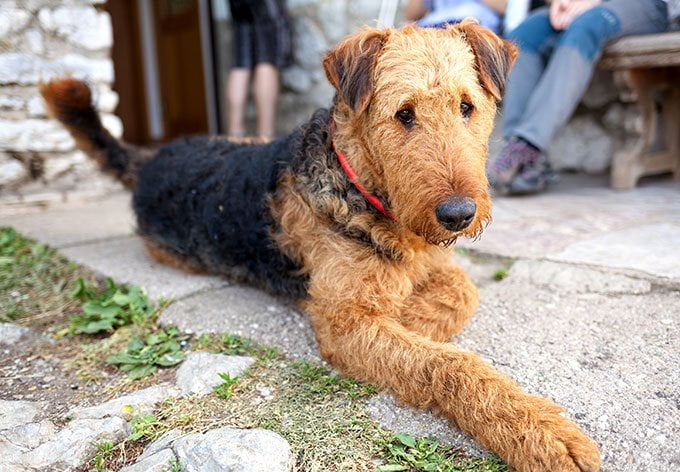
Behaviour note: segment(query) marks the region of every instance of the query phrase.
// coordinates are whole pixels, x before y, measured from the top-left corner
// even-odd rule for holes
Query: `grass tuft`
[[[94,279],[93,274],[62,257],[49,247],[24,237],[12,228],[0,227],[0,295],[0,322],[17,322],[24,325],[54,325],[62,321],[69,315],[77,312],[80,304],[68,296],[79,277]]]
[[[397,433],[383,443],[384,453],[387,463],[377,468],[377,472],[416,471],[437,472],[504,472],[508,470],[506,465],[495,459],[474,458],[453,447],[439,444],[434,437],[415,438],[405,433]]]

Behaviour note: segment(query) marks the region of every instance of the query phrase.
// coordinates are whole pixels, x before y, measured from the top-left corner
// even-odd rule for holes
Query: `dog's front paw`
[[[514,466],[518,471],[535,472],[539,471],[552,472],[596,472],[600,470],[600,452],[594,441],[584,434],[578,426],[568,419],[556,413],[546,413],[538,419],[533,430],[524,435],[521,457],[514,457]]]

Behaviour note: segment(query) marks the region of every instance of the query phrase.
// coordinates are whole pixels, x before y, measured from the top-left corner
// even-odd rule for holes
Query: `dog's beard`
[[[444,234],[443,230],[430,231],[425,227],[421,227],[412,231],[425,239],[428,244],[435,245],[445,248],[449,247],[455,243],[459,237],[463,236],[475,241],[476,241],[480,238],[482,233],[490,222],[490,219],[483,219],[478,222],[474,221],[472,225],[464,230],[455,233],[451,236]]]
[[[425,238],[428,243],[430,244],[439,246],[443,248],[447,248],[454,244],[457,240],[458,239],[458,235],[448,239],[440,239],[438,240]]]

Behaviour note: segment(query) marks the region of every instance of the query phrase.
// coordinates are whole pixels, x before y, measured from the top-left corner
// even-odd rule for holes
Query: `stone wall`
[[[75,190],[88,194],[104,193],[119,186],[99,174],[81,152],[75,150],[75,144],[71,137],[56,121],[48,119],[37,89],[38,82],[57,76],[67,75],[86,79],[93,87],[97,105],[102,112],[104,125],[116,136],[122,135],[122,123],[113,113],[119,97],[110,89],[114,79],[113,63],[110,58],[112,39],[111,21],[108,14],[95,8],[105,0],[0,0],[0,197],[3,202],[52,200],[64,198],[65,192]]]

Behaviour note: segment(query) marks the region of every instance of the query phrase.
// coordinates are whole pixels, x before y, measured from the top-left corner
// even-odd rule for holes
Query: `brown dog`
[[[181,267],[234,276],[296,298],[311,317],[324,358],[346,374],[391,389],[402,401],[420,407],[436,409],[520,471],[598,471],[599,448],[571,421],[561,415],[561,408],[545,399],[529,395],[474,354],[459,350],[446,341],[461,329],[477,306],[477,291],[463,271],[452,265],[448,248],[459,236],[477,237],[490,219],[490,200],[485,170],[487,142],[508,72],[517,53],[515,47],[480,26],[468,21],[445,30],[406,27],[400,30],[364,29],[341,42],[324,60],[325,73],[337,92],[332,111],[322,110],[290,136],[267,145],[244,146],[213,139],[196,138],[172,143],[151,157],[118,143],[103,129],[90,103],[89,91],[83,83],[67,79],[50,83],[42,89],[51,110],[103,167],[135,189],[134,204],[140,231],[155,258]]]

